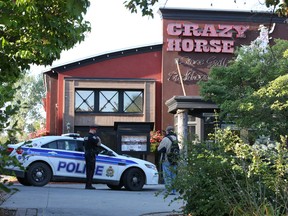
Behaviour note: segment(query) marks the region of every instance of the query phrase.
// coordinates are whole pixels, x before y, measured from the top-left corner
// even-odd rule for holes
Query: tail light
[[[18,154],[22,154],[24,152],[23,149],[19,148],[17,149],[16,150],[17,155]]]
[[[5,150],[9,153],[13,153],[11,152],[15,149],[13,148],[9,147]]]
[[[16,151],[17,154],[22,154],[23,153],[23,149],[19,148],[17,148]],[[8,146],[7,151],[9,154],[13,152],[12,151],[15,149],[10,147],[9,147]]]

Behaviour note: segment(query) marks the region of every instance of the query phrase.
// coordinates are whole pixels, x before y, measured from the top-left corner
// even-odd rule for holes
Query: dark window
[[[204,117],[204,140],[209,140],[209,134],[213,134],[215,131],[215,127],[216,121],[215,123],[215,118],[214,114],[209,115],[205,116]]]
[[[75,140],[57,140],[59,141],[54,141],[46,144],[41,147],[43,148],[56,149],[72,151],[81,151],[81,145],[82,145],[82,152],[83,150],[83,144],[79,143]],[[80,150],[78,150],[79,148]]]
[[[115,127],[99,127],[97,130],[97,134],[101,139],[102,143],[106,145],[108,147],[115,151],[117,151],[116,136],[116,132],[114,128]],[[74,130],[81,135],[80,136],[82,137],[86,136],[89,130],[89,127],[81,126],[76,126]],[[83,145],[82,143],[82,147],[83,149]]]
[[[77,141],[77,149],[76,147],[75,151],[84,152],[84,142],[82,141]]]
[[[98,146],[99,154],[110,156],[115,155],[113,154],[112,153],[112,152],[108,150],[101,146],[99,148]]]
[[[57,145],[57,141],[52,141],[54,142],[51,142],[41,146],[41,148],[58,149],[56,148],[58,148]]]
[[[115,89],[83,90],[79,90],[81,89],[75,91],[75,112],[82,112],[105,113],[143,113],[143,101],[144,95],[143,90],[129,90]]]

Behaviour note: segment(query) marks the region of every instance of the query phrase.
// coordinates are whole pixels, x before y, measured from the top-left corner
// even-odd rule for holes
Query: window
[[[51,142],[41,146],[41,148],[58,149],[56,148],[58,148],[57,145],[57,141],[52,141],[54,142]]]
[[[116,91],[99,91],[99,112],[118,112],[119,110],[119,93]]]
[[[83,142],[74,140],[57,140],[59,141],[54,141],[46,144],[41,147],[43,148],[56,149],[72,151],[84,151],[83,144]]]
[[[124,112],[142,112],[143,102],[143,92],[137,91],[124,91]]]
[[[81,112],[104,113],[143,113],[143,100],[144,96],[143,90],[129,90],[107,89],[89,90],[77,89],[75,92],[75,112]]]
[[[94,92],[91,90],[77,90],[75,93],[75,111],[78,112],[90,112],[94,110]]]

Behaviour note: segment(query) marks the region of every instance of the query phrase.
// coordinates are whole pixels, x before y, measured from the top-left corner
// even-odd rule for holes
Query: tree
[[[0,2],[0,18],[1,22],[0,29],[0,55],[1,61],[0,65],[1,73],[1,77],[5,76],[10,77],[12,74],[16,76],[25,69],[29,69],[29,64],[45,65],[49,65],[55,60],[59,58],[62,50],[70,49],[77,43],[84,40],[84,33],[90,30],[90,26],[88,22],[83,20],[83,16],[86,12],[89,5],[89,0],[46,0],[40,1],[34,0],[30,1],[24,0],[11,1],[7,0]]]
[[[276,44],[265,50],[264,52],[262,48],[257,47],[251,48],[247,51],[247,47],[242,47],[237,54],[238,56],[236,60],[231,62],[227,67],[213,67],[209,75],[210,79],[206,82],[200,83],[201,89],[201,94],[205,99],[214,101],[219,107],[221,111],[221,117],[226,120],[235,122],[238,126],[257,130],[261,134],[274,135],[275,139],[279,139],[281,135],[285,135],[288,130],[287,100],[288,92],[286,84],[288,81],[287,71],[288,65],[287,57],[284,57],[284,53],[288,48],[288,41],[282,40],[276,40]]]
[[[142,14],[142,16],[149,16],[153,17],[153,6],[160,0],[128,0],[124,2],[126,8],[132,12],[130,13],[136,13],[140,10]],[[273,11],[279,15],[279,16],[283,16],[287,17],[288,15],[288,0],[265,0],[265,4],[268,8],[272,7]],[[214,2],[211,0],[211,4]],[[236,3],[236,0],[233,1]]]
[[[144,16],[149,16],[154,17],[153,13],[153,9],[151,8],[160,0],[141,0],[143,1],[135,0],[129,0],[124,2],[126,8],[132,12],[130,13],[137,13],[140,8],[143,17]]]
[[[284,16],[287,17],[288,15],[288,1],[286,0],[265,0],[265,3],[267,7],[272,7],[274,8],[276,13],[280,16]]]
[[[19,110],[11,118],[12,122],[16,124],[19,129],[24,132],[24,139],[30,133],[34,132],[37,130],[41,129],[41,125],[44,125],[45,121],[43,114],[43,104],[42,100],[45,96],[45,92],[42,75],[35,76],[31,74],[26,74],[14,85],[17,90],[18,91],[14,94],[14,98],[12,104],[19,104]]]
[[[30,67],[31,64],[42,65],[46,66],[52,64],[52,62],[60,57],[61,51],[69,49],[79,42],[83,41],[85,37],[85,32],[90,31],[90,23],[84,20],[84,16],[90,3],[88,0],[15,0],[4,0],[0,2],[0,97],[0,133],[5,132],[9,137],[13,137],[16,129],[11,117],[19,111],[20,99],[16,103],[12,103],[14,95],[18,90],[13,84],[21,78]],[[11,162],[11,159],[7,158],[4,151],[0,148],[1,153],[0,162],[0,173],[3,174],[3,167]],[[6,186],[0,182],[0,190]]]
[[[75,44],[84,40],[85,32],[90,31],[90,24],[84,20],[84,16],[90,4],[88,0],[46,0],[40,1],[34,0],[30,1],[24,0],[18,0],[12,1],[6,0],[0,2],[0,60],[0,87],[0,107],[4,113],[8,101],[12,101],[13,93],[17,90],[12,86],[20,77],[20,75],[25,73],[24,71],[29,69],[31,64],[42,65],[49,65],[55,60],[59,58],[61,51],[72,48]]]

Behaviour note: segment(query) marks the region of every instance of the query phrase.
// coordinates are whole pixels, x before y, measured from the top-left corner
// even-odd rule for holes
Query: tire
[[[27,177],[21,178],[22,177],[17,177],[17,181],[21,184],[25,186],[31,186],[30,182],[28,181]]]
[[[124,186],[120,184],[121,185],[115,185],[107,184],[108,187],[113,190],[122,190],[120,189]]]
[[[52,172],[50,168],[47,164],[40,162],[36,162],[29,167],[27,173],[27,179],[30,184],[34,186],[43,186],[49,183],[50,181],[52,176]]]
[[[143,187],[145,183],[145,176],[142,170],[141,170],[137,168],[132,168],[128,170],[124,173],[124,186],[127,190],[132,191],[137,191],[142,190]]]

